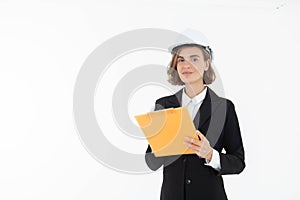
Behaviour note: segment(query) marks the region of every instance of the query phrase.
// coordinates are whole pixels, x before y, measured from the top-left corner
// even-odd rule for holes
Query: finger
[[[201,147],[199,146],[189,142],[182,142],[188,147],[194,147],[199,149]]]
[[[196,153],[198,153],[200,149],[200,147],[195,145],[191,143],[184,142],[184,143],[188,148]]]
[[[187,136],[185,136],[184,139],[185,141],[191,143],[195,145],[198,145],[198,147],[201,143],[198,138],[194,138]]]

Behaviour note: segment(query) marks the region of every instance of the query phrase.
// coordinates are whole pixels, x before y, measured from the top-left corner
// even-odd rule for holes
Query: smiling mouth
[[[192,74],[192,72],[184,72],[181,74],[186,75]]]

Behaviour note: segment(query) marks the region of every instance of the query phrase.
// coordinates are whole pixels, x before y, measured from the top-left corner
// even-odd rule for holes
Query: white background
[[[206,1],[188,0],[143,1],[139,0],[118,1],[10,1],[1,0],[0,5],[0,90],[1,94],[0,115],[0,199],[12,200],[57,199],[69,200],[124,199],[158,199],[162,178],[161,170],[148,175],[136,175],[120,173],[105,167],[95,160],[83,146],[78,135],[73,117],[73,93],[75,81],[83,63],[90,53],[103,42],[120,33],[139,28],[162,28],[180,32],[189,27],[203,32],[209,39],[215,52],[215,64],[221,77],[225,91],[225,97],[233,101],[240,121],[246,156],[246,169],[239,175],[223,176],[228,197],[232,200],[269,199],[277,200],[288,199],[299,199],[298,180],[300,163],[298,159],[299,135],[299,73],[300,31],[298,23],[300,4],[295,0],[288,1],[270,0],[259,1],[255,0]],[[169,93],[165,89],[154,87],[146,87],[131,99],[128,112],[142,112],[153,103],[153,100]],[[144,64],[137,56],[129,62],[134,66],[151,63],[168,64],[168,55],[157,55],[146,59]],[[110,118],[111,112],[104,112],[111,128],[110,136],[121,133]],[[136,151],[143,152],[146,147],[146,141],[142,141],[136,145]],[[129,141],[116,138],[115,143],[125,149]],[[117,82],[120,77],[111,75],[110,81]],[[114,89],[108,87],[103,90],[108,92]],[[141,102],[141,93],[144,97],[145,102]]]

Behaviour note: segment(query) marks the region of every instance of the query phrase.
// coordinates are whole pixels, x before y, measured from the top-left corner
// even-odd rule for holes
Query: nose
[[[181,65],[185,68],[189,68],[193,66],[192,65],[190,62],[186,61],[185,60],[182,64],[184,65]]]

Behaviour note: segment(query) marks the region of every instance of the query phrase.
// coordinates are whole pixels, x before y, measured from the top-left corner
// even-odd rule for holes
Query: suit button
[[[185,163],[187,159],[185,158],[183,158],[183,162]]]
[[[186,184],[190,184],[191,182],[191,180],[190,179],[186,179]]]

